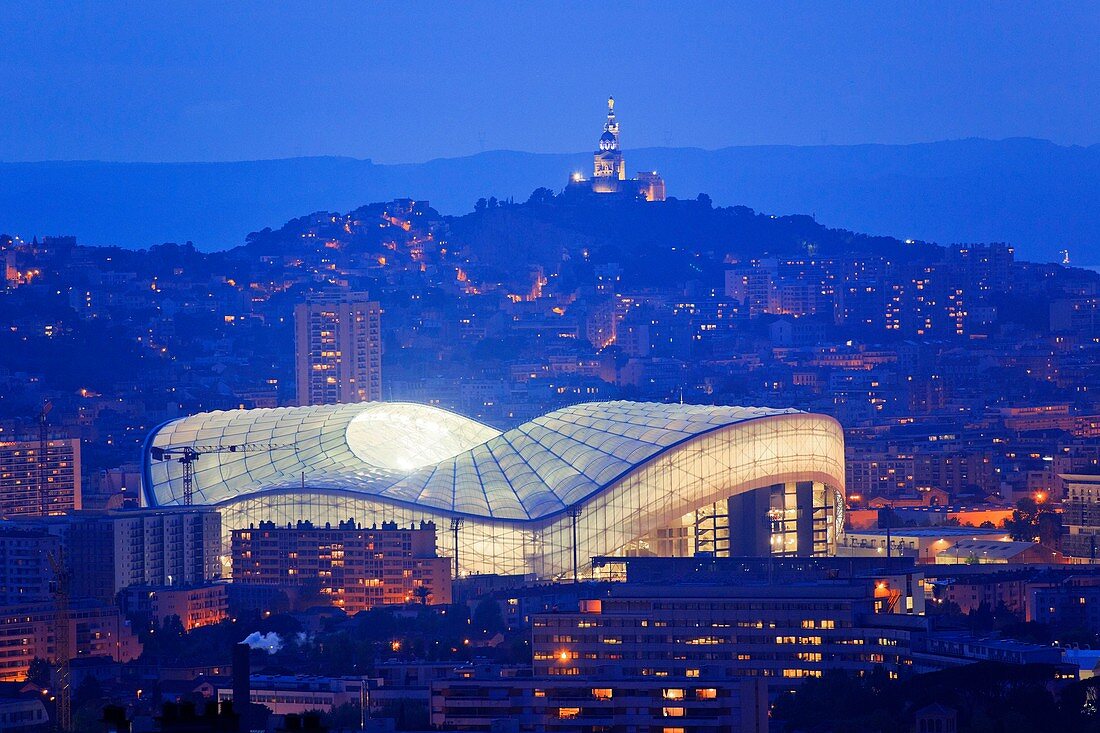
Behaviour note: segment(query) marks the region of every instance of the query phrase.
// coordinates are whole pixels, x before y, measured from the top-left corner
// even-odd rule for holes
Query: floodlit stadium
[[[585,571],[592,556],[651,554],[681,556],[701,551],[724,555],[832,555],[843,520],[844,457],[842,429],[833,418],[786,409],[617,402],[581,404],[557,410],[504,432],[439,408],[415,403],[369,403],[209,412],[172,421],[157,428],[145,441],[144,483],[148,504],[161,507],[185,503],[184,465],[176,460],[155,460],[160,451],[195,446],[202,453],[192,465],[193,504],[219,507],[225,532],[264,521],[333,523],[350,518],[362,523],[435,521],[442,555],[457,555],[461,573],[532,573],[547,579]],[[227,446],[258,446],[252,449],[228,450]]]

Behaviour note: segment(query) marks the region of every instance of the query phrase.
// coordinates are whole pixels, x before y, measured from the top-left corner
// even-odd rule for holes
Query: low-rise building
[[[499,670],[461,670],[452,678],[432,684],[431,722],[436,729],[499,732],[553,731],[557,733],[585,733],[602,730],[727,733],[765,733],[768,729],[767,683],[761,678],[674,680],[615,675],[560,677],[502,677]]]
[[[137,636],[116,605],[103,604],[92,600],[73,601],[63,615],[54,604],[24,604],[0,608],[0,680],[19,680],[25,678],[31,662],[35,658],[54,660],[61,654],[67,654],[71,658],[105,656],[119,662],[131,661],[139,656],[142,648]],[[60,618],[66,619],[70,627],[68,636],[70,647],[67,651],[56,649],[55,632]]]
[[[1039,543],[976,539],[974,540],[959,540],[951,547],[936,554],[935,563],[941,565],[1004,564],[1022,564],[1037,563],[1044,564],[1065,562],[1061,554]]]
[[[0,730],[4,733],[33,733],[50,730],[51,723],[41,695],[0,693]]]
[[[264,705],[277,715],[299,714],[311,711],[326,712],[345,704],[356,704],[362,712],[368,710],[370,679],[366,677],[327,677],[307,675],[251,675],[250,680],[250,698],[252,703]],[[217,688],[217,702],[233,701],[233,690],[230,686]]]
[[[926,672],[980,662],[996,662],[1015,665],[1044,664],[1059,667],[1063,665],[1063,649],[1049,645],[1024,642],[1011,639],[991,638],[979,638],[963,633],[932,634],[922,638],[914,652],[914,670],[920,672]],[[1076,672],[1066,669],[1065,673],[1071,679],[1076,677]]]
[[[172,616],[178,617],[185,631],[218,623],[228,618],[228,596],[226,583],[212,583],[193,586],[131,586],[120,592],[119,601],[125,614],[131,618],[140,618],[145,623],[161,625]]]
[[[979,540],[998,541],[1011,539],[1004,530],[963,527],[938,526],[934,527],[903,527],[888,529],[869,529],[849,530],[838,541],[837,555],[844,557],[877,557],[892,556],[913,558],[919,563],[934,563],[938,554],[952,548],[958,542],[968,540]]]
[[[1002,607],[1024,619],[1032,586],[1029,575],[1025,573],[999,573],[995,575],[977,574],[944,580],[936,584],[937,600],[956,604],[962,613],[969,613],[984,607],[991,611]]]
[[[1064,628],[1075,628],[1084,629],[1092,633],[1100,632],[1100,576],[1090,575],[1070,576],[1059,583],[1036,583],[1030,586],[1026,602],[1027,620]]]
[[[756,560],[739,558],[672,561],[668,568],[679,575],[679,582],[669,582],[659,568],[660,559],[642,559],[636,573],[650,582],[631,580],[633,558],[597,558],[597,563],[627,564],[627,582],[605,585],[580,601],[580,611],[539,614],[534,617],[532,643],[534,674],[539,677],[587,677],[593,679],[618,674],[628,677],[664,679],[669,685],[745,677],[763,677],[774,691],[793,688],[804,678],[819,677],[827,670],[846,670],[860,675],[880,665],[895,677],[911,665],[911,636],[924,630],[922,576],[904,559],[877,567],[856,559]]]

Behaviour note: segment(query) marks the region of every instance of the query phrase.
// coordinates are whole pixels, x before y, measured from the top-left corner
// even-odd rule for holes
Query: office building
[[[667,686],[682,687],[741,677],[762,677],[773,691],[792,689],[804,678],[819,677],[830,669],[864,675],[879,665],[893,678],[911,667],[912,637],[925,631],[923,577],[906,558],[888,562],[854,559],[729,559],[601,558],[601,565],[626,567],[626,582],[597,589],[579,602],[579,610],[534,615],[532,639],[533,667],[535,676],[597,679],[610,675],[664,679]]]

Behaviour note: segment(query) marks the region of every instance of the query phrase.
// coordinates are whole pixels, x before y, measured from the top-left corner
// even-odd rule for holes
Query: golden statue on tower
[[[593,171],[591,179],[586,179],[578,172],[572,176],[568,190],[584,188],[598,194],[621,193],[644,198],[648,201],[663,201],[665,197],[665,187],[663,179],[654,171],[639,173],[637,178],[628,179],[626,175],[625,160],[620,144],[620,127],[615,114],[615,101],[613,96],[609,96],[607,102],[607,118],[593,158]]]

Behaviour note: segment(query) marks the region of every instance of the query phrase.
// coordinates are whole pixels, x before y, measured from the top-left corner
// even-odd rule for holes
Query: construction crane
[[[39,430],[39,437],[38,454],[36,458],[37,475],[36,486],[37,491],[38,513],[42,516],[49,515],[48,468],[47,456],[49,449],[48,422],[48,416],[53,406],[51,401],[46,400],[37,418]]]
[[[243,443],[230,445],[193,445],[162,447],[152,447],[149,452],[153,460],[164,461],[175,461],[182,465],[183,478],[183,504],[189,506],[193,503],[195,464],[201,456],[211,454],[236,453],[261,453],[279,450],[292,450],[294,446],[288,446],[265,443]]]
[[[71,731],[71,676],[70,659],[72,655],[71,634],[72,630],[69,615],[69,582],[70,576],[63,550],[48,553],[48,559],[54,578],[51,588],[55,603],[54,644],[54,679],[56,726],[59,732]]]
[[[459,533],[464,521],[461,517],[453,517],[450,521],[450,528],[453,534],[454,548],[453,578],[456,582],[459,578]]]

